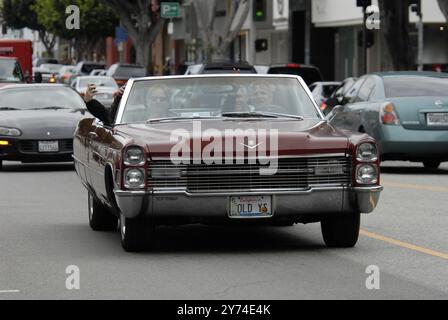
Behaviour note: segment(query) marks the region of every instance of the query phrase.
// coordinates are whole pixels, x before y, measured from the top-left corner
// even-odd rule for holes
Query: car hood
[[[224,135],[225,130],[242,130],[253,129],[257,132],[264,129],[268,134],[275,132],[270,130],[277,130],[278,134],[278,151],[280,156],[285,155],[294,155],[313,154],[315,155],[333,153],[346,153],[348,148],[348,138],[347,133],[334,128],[325,121],[319,120],[311,120],[307,119],[303,121],[289,120],[239,120],[234,119],[230,120],[211,120],[195,121],[200,127],[203,135],[205,130],[216,129]],[[168,123],[138,124],[123,125],[118,127],[117,131],[131,139],[130,144],[145,145],[153,157],[166,157],[170,155],[170,152],[177,142],[176,137],[172,134],[177,130],[188,134],[188,140],[191,146],[193,146],[194,141],[201,141],[201,137],[193,136],[193,125],[192,121],[176,121]],[[202,149],[211,142],[206,141],[201,143]],[[267,150],[272,145],[271,141],[267,138]],[[224,141],[221,145],[225,146]]]
[[[84,117],[81,112],[77,112],[72,109],[62,110],[31,110],[9,111],[0,111],[0,126],[19,129],[23,132],[21,138],[26,139],[64,139],[71,138],[80,119]]]

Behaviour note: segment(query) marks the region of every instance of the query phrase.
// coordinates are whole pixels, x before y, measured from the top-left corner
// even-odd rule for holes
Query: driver
[[[163,84],[154,84],[148,92],[146,99],[147,103],[146,102],[147,110],[147,118],[152,119],[163,118],[168,116],[169,106],[169,101],[168,88]]]
[[[256,80],[251,86],[250,102],[255,108],[257,110],[269,111],[269,106],[274,106],[274,98],[272,86],[270,85],[268,81],[264,80]]]

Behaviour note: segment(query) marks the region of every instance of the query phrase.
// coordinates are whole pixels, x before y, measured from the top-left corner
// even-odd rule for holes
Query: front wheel
[[[321,221],[321,228],[323,237],[327,247],[336,248],[350,248],[355,246],[357,242],[359,237],[360,225],[360,213],[354,213],[350,214],[338,215],[337,216],[325,218],[325,219]]]
[[[428,169],[437,169],[439,168],[441,163],[440,161],[430,160],[428,161],[424,161],[423,163],[425,168]]]
[[[89,192],[88,197],[88,206],[89,220],[89,224],[92,230],[97,231],[116,231],[118,224],[118,218],[111,213],[109,211],[105,206],[95,199],[91,192]]]
[[[140,219],[142,218],[132,219],[126,218],[122,213],[120,216],[120,226],[121,242],[123,249],[127,252],[137,252],[148,251],[152,249],[154,240],[155,227],[151,221],[147,219]]]

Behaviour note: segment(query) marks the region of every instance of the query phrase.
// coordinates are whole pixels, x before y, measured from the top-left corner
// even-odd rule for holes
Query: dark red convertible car
[[[107,119],[84,119],[80,121],[74,138],[74,154],[77,174],[88,191],[90,227],[94,230],[104,231],[120,229],[122,245],[126,251],[149,250],[154,242],[154,231],[157,226],[197,223],[210,224],[268,225],[277,226],[320,222],[325,243],[330,247],[353,247],[358,240],[361,213],[371,213],[377,205],[381,192],[379,158],[376,142],[368,135],[338,130],[329,124],[315,103],[306,85],[300,77],[285,75],[208,75],[134,79],[129,81],[113,124]]]

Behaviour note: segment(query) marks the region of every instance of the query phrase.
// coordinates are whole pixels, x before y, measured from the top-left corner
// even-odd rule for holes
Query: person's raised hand
[[[94,99],[94,98],[98,93],[96,87],[97,86],[93,84],[89,84],[86,92],[84,96],[84,99],[86,103],[87,103]]]

